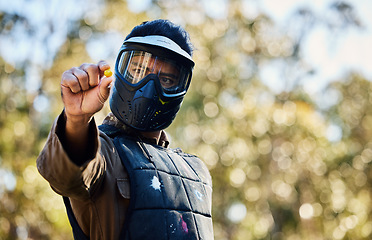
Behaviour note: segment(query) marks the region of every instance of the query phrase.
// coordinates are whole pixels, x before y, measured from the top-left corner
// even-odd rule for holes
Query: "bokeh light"
[[[313,1],[238,0],[142,1],[95,1],[36,1],[17,0],[0,2],[1,15],[0,34],[0,106],[0,239],[70,239],[72,235],[61,197],[55,193],[37,171],[35,160],[44,144],[54,119],[63,109],[60,96],[60,77],[65,70],[86,62],[96,62],[104,58],[112,67],[124,37],[134,26],[144,21],[157,18],[169,19],[189,30],[195,49],[193,57],[196,64],[190,89],[174,122],[166,131],[170,138],[172,147],[180,147],[186,152],[199,156],[207,165],[213,177],[213,215],[215,239],[289,239],[371,239],[372,233],[371,163],[372,155],[371,68],[371,2],[366,0],[352,2],[331,0]],[[110,110],[107,105],[95,118],[99,124]]]

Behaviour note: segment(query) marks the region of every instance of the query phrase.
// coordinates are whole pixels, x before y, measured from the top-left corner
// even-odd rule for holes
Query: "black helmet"
[[[194,63],[190,55],[172,40],[164,36],[154,35],[148,35],[149,36],[132,37],[124,41],[116,60],[115,73],[116,78],[110,102],[111,110],[116,117],[125,124],[135,129],[142,131],[154,131],[164,129],[170,125],[180,108],[181,104],[190,84]]]

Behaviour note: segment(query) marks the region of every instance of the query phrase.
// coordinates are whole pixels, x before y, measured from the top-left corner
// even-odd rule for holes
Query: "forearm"
[[[97,129],[93,121],[90,125],[88,133],[91,137],[87,146],[88,151],[84,153],[85,157],[81,159],[75,156],[71,156],[66,150],[65,145],[66,141],[64,132],[65,128],[65,120],[62,113],[54,123],[45,145],[37,160],[37,166],[40,173],[50,184],[57,193],[67,196],[72,196],[76,198],[85,199],[89,198],[91,190],[103,175],[105,164],[98,152],[99,148],[98,143]]]
[[[98,129],[92,116],[103,108],[104,102],[108,99],[110,91],[110,87],[113,77],[107,77],[103,76],[103,72],[111,67],[104,61],[101,61],[97,64],[89,64],[85,63],[78,67],[73,67],[62,74],[61,85],[61,93],[62,99],[65,109],[54,124],[44,147],[37,160],[37,166],[40,173],[50,184],[55,191],[62,195],[80,198],[86,198],[90,196],[91,192],[100,181],[104,175],[105,169],[105,158],[98,154],[99,150]]]
[[[93,158],[95,154],[92,151],[92,149],[97,149],[98,142],[96,125],[93,117],[88,118],[79,116],[68,116],[64,110],[63,114],[63,118],[64,122],[60,122],[60,131],[57,133],[66,152],[74,163],[80,166]]]

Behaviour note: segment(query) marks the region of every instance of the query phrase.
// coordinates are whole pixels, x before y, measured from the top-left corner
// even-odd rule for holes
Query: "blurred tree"
[[[154,18],[167,18],[184,26],[189,31],[196,50],[194,56],[196,63],[192,85],[178,117],[168,131],[172,139],[172,146],[180,146],[186,151],[200,156],[210,168],[214,180],[213,213],[215,239],[371,239],[372,232],[370,180],[372,176],[369,166],[372,159],[371,126],[372,113],[370,109],[372,85],[369,81],[352,72],[325,88],[322,96],[309,94],[301,88],[304,79],[315,74],[317,70],[303,59],[304,39],[318,23],[327,26],[332,34],[337,35],[350,28],[358,28],[362,25],[351,4],[336,1],[328,8],[330,15],[319,16],[310,9],[302,8],[293,13],[288,20],[285,33],[265,14],[249,15],[246,5],[249,1],[217,1],[224,9],[214,12],[209,8],[215,1],[174,1],[170,0],[150,1],[141,8],[135,8],[132,1],[97,1],[65,1],[60,3],[41,1],[34,5],[29,1],[23,1],[31,10],[33,5],[48,9],[38,23],[26,11],[1,11],[0,39],[3,46],[20,41],[30,42],[21,47],[20,55],[14,56],[2,48],[0,63],[0,232],[0,239],[71,239],[71,232],[61,199],[36,172],[35,160],[44,143],[53,120],[62,110],[59,89],[60,76],[65,70],[83,63],[107,59],[112,65],[123,38],[135,24]],[[276,66],[282,82],[273,84],[262,81],[268,66]],[[101,120],[110,109],[106,108],[97,117],[97,121]]]
[[[205,19],[200,31],[200,25],[188,27],[197,39],[197,51],[195,55],[197,66],[189,97],[185,101],[180,116],[170,130],[176,141],[175,146],[180,145],[202,157],[210,167],[214,182],[214,218],[216,239],[368,239],[371,235],[369,209],[370,195],[367,172],[369,160],[357,158],[364,169],[356,170],[351,161],[363,151],[366,156],[369,152],[367,140],[363,142],[360,135],[369,136],[368,130],[361,129],[362,117],[364,125],[368,126],[369,117],[364,117],[368,109],[370,82],[360,77],[346,75],[335,84],[328,87],[324,92],[324,97],[310,96],[300,87],[305,76],[314,74],[316,70],[302,59],[302,51],[306,35],[318,24],[326,25],[337,34],[351,27],[359,28],[360,24],[351,5],[339,2],[329,6],[330,16],[321,17],[307,8],[300,9],[289,18],[288,23],[292,23],[287,32],[281,33],[275,24],[267,16],[259,15],[253,19],[247,18],[242,11],[243,7],[241,1],[231,1],[228,9],[229,15],[227,19]],[[287,91],[277,93],[275,87],[263,85],[260,81],[263,67],[269,62],[283,67],[278,72]],[[334,97],[331,109],[326,101],[328,96]],[[366,85],[354,83],[362,80]],[[347,91],[350,96],[345,99]]]

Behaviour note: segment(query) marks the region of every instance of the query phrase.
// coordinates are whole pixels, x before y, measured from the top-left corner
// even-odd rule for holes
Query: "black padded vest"
[[[178,149],[168,149],[146,143],[122,133],[117,128],[107,125],[101,125],[99,129],[111,137],[130,178],[130,203],[120,239],[131,240],[152,240],[209,239],[214,239],[211,215],[212,184],[210,175],[208,170],[202,161],[194,155],[187,154]],[[70,210],[69,219],[74,231],[75,240],[79,234],[70,217],[72,210]],[[66,209],[69,205],[65,198]]]

